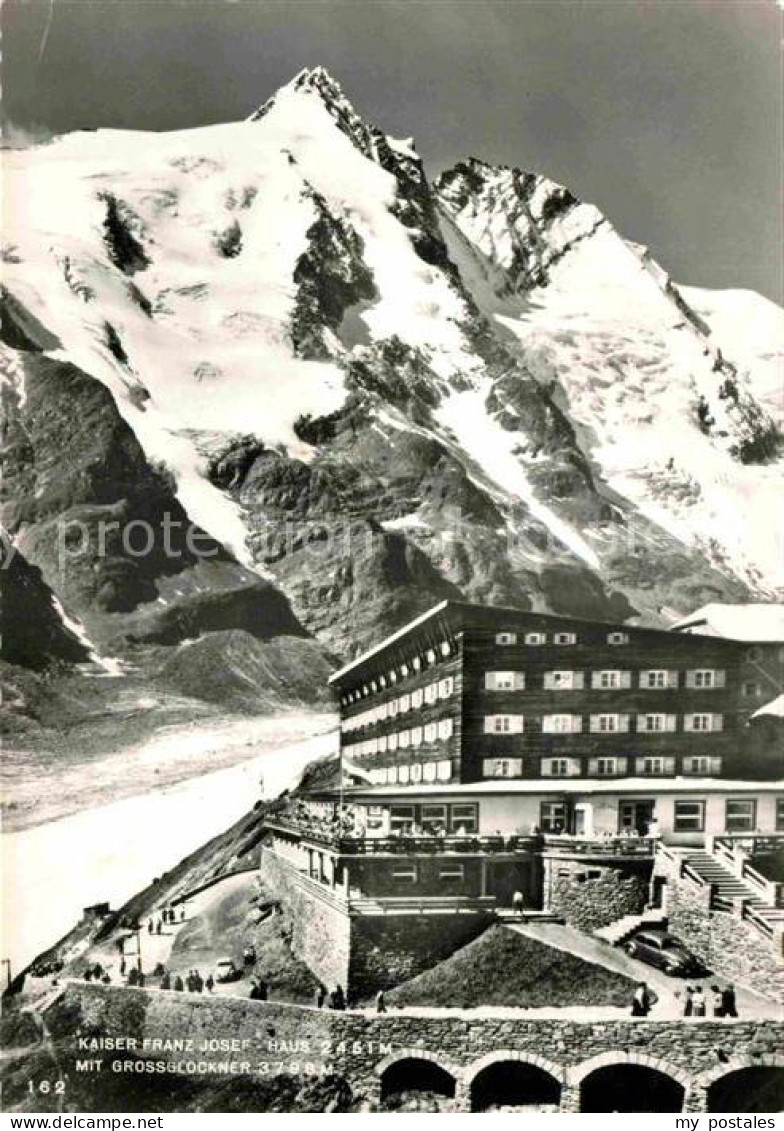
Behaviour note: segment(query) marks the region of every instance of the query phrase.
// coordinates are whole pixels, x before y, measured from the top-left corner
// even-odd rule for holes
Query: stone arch
[[[518,1050],[495,1050],[470,1063],[463,1073],[464,1083],[469,1087],[475,1076],[484,1069],[497,1062],[508,1062],[512,1061],[523,1062],[539,1068],[553,1076],[560,1084],[565,1083],[567,1074],[565,1069],[556,1063],[536,1053],[522,1052]]]
[[[374,1069],[375,1075],[380,1078],[396,1062],[404,1060],[424,1060],[429,1061],[441,1068],[457,1079],[460,1073],[460,1067],[447,1058],[419,1047],[403,1047],[396,1050],[377,1064]]]
[[[757,1056],[745,1055],[732,1058],[700,1075],[695,1083],[703,1097],[706,1110],[712,1112],[766,1113],[773,1110],[779,1110],[784,1102],[784,1055],[772,1053]]]
[[[615,1104],[612,1111],[629,1112],[642,1112],[647,1111],[676,1113],[686,1109],[691,1080],[686,1071],[660,1058],[641,1052],[615,1050],[598,1055],[573,1067],[569,1074],[570,1083],[579,1093],[579,1111],[584,1112],[606,1112],[607,1095],[611,1095]]]
[[[539,1054],[501,1049],[487,1054],[470,1064],[463,1074],[462,1095],[472,1111],[481,1111],[497,1105],[528,1107],[539,1105],[555,1108],[560,1105],[565,1079],[565,1071],[561,1066]]]
[[[772,1053],[756,1056],[747,1055],[730,1058],[727,1062],[719,1064],[697,1076],[694,1080],[695,1086],[707,1087],[723,1076],[748,1068],[765,1067],[784,1068],[784,1054]]]
[[[687,1090],[693,1080],[685,1070],[669,1062],[644,1053],[624,1050],[615,1050],[597,1055],[570,1068],[567,1072],[567,1082],[573,1086],[579,1086],[586,1077],[598,1069],[617,1064],[630,1064],[650,1068],[674,1079]]]
[[[458,1069],[451,1062],[423,1048],[412,1047],[397,1050],[378,1064],[375,1069],[378,1081],[378,1096],[382,1103],[393,1102],[395,1096],[431,1093],[437,1096],[442,1096],[451,1101],[455,1099],[459,1085]]]

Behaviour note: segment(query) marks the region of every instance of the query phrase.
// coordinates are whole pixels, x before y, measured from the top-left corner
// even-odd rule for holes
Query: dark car
[[[668,975],[675,976],[694,976],[702,972],[702,965],[696,957],[680,940],[663,930],[652,929],[638,933],[625,944],[626,952],[631,956],[658,968]]]

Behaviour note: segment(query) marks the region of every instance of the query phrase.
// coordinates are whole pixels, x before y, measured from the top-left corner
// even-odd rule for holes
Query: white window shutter
[[[723,714],[712,714],[711,731],[723,731]]]
[[[522,733],[524,729],[524,717],[520,714],[515,716],[511,716],[510,729],[512,733]]]
[[[590,726],[589,728],[591,733],[600,733],[600,717],[597,715],[590,715]]]
[[[631,688],[632,682],[632,673],[629,671],[622,671],[620,674],[620,684],[621,688],[626,689]]]
[[[617,758],[616,763],[617,773],[625,774],[627,771],[628,760],[626,756],[622,756]]]
[[[723,670],[717,670],[715,673],[715,686],[718,688],[722,688],[726,686],[726,672]]]
[[[686,688],[692,689],[696,687],[696,672],[693,670],[687,670],[686,675],[686,679],[685,684]]]
[[[673,714],[669,714],[665,716],[665,731],[670,732],[675,732],[677,728],[677,716]]]
[[[583,689],[584,687],[585,677],[583,672],[573,672],[573,689]]]
[[[688,732],[692,732],[694,729],[694,714],[684,714],[684,731]]]
[[[591,672],[591,684],[592,688],[596,689],[601,687],[601,674],[598,672]]]
[[[588,770],[589,776],[598,776],[598,759],[594,758],[589,759],[588,766]]]
[[[578,715],[571,716],[571,729],[572,733],[578,733],[582,731],[582,717]]]
[[[525,690],[525,674],[522,672],[514,672],[514,690]]]
[[[629,732],[630,718],[629,714],[620,714],[618,717],[618,728],[619,732]]]
[[[485,689],[490,690],[494,690],[496,686],[496,672],[485,672]]]
[[[667,675],[667,688],[678,688],[679,684],[679,672],[676,670],[668,670]]]
[[[485,716],[484,725],[484,733],[495,733],[495,716]]]
[[[541,776],[546,777],[552,776],[552,764],[551,760],[547,759],[543,759],[541,763]]]

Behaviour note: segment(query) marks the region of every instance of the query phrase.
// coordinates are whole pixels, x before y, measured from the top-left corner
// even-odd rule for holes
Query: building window
[[[611,733],[619,731],[619,716],[615,714],[602,714],[592,717],[596,719],[596,727],[599,733]]]
[[[684,715],[684,728],[686,731],[699,732],[706,732],[719,731],[723,729],[723,716],[719,715],[704,713]]]
[[[538,646],[546,644],[546,634],[539,632],[526,633],[524,640],[525,644],[531,646]]]
[[[431,704],[437,701],[438,695],[438,683],[433,683],[424,688],[424,699],[426,704]]]
[[[393,766],[388,767],[388,780],[389,784],[398,784],[398,767],[393,765]]]
[[[582,728],[582,718],[578,715],[562,714],[544,715],[542,721],[542,732],[555,734],[574,733],[580,732]]]
[[[462,883],[465,878],[464,865],[456,863],[449,862],[441,865],[439,869],[439,879],[448,883]]]
[[[571,645],[576,644],[577,639],[576,634],[572,633],[560,632],[562,633],[556,633],[553,638],[554,643],[558,645]]]
[[[485,689],[492,691],[505,691],[525,688],[525,682],[523,673],[518,673],[511,671],[490,671],[485,674]]]
[[[607,643],[613,645],[618,645],[627,644],[629,641],[629,634],[622,632],[612,632],[607,635]]]
[[[439,721],[438,726],[438,738],[443,741],[449,739],[453,733],[453,718],[447,718]]]
[[[721,758],[712,756],[688,756],[683,759],[683,773],[691,775],[698,775],[721,774]]]
[[[784,797],[776,797],[775,824],[776,831],[784,831]]]
[[[450,676],[439,681],[438,686],[438,694],[441,699],[449,698],[453,694],[454,688],[454,679]]]
[[[544,758],[541,763],[541,768],[542,776],[555,777],[562,777],[579,776],[580,772],[580,764],[578,760],[566,758]]]
[[[651,756],[636,759],[636,772],[646,776],[660,776],[675,773],[675,761],[674,757],[661,756]]]
[[[422,706],[424,698],[424,694],[422,689],[419,689],[412,692],[411,697],[411,703],[412,709],[418,709]]]
[[[520,715],[498,715],[494,716],[486,716],[484,722],[484,729],[485,733],[505,734],[522,733],[524,729],[524,716]]]
[[[595,689],[610,689],[629,688],[631,685],[631,673],[626,671],[614,670],[605,670],[592,673],[592,687]]]
[[[429,723],[424,726],[424,741],[428,743],[436,742],[438,731],[437,723]]]
[[[517,644],[517,637],[515,633],[507,632],[496,633],[495,640],[496,645],[500,645],[505,646]]]
[[[626,759],[613,757],[600,757],[598,758],[589,760],[589,773],[598,776],[615,776],[626,772]]]
[[[752,646],[747,653],[747,659],[753,662],[759,662],[763,657],[763,652],[761,648],[757,646]]]
[[[410,744],[410,730],[404,730],[398,733],[398,739],[400,748],[407,748]]]
[[[727,799],[725,809],[725,831],[733,833],[744,833],[753,832],[756,826],[756,799]]]
[[[657,713],[641,715],[637,715],[637,731],[644,733],[673,732],[676,730],[676,716]]]
[[[422,763],[413,763],[410,768],[410,774],[412,783],[419,783],[422,781],[423,773]]]
[[[423,779],[425,782],[432,783],[436,781],[436,763],[430,762],[423,765]]]
[[[678,673],[660,669],[652,669],[640,673],[640,687],[644,689],[660,689],[678,686]]]
[[[404,713],[411,709],[411,697],[408,693],[401,696],[399,700],[399,709],[401,713]]]
[[[564,801],[541,801],[540,806],[540,830],[545,833],[561,833],[567,828],[567,807]]]
[[[451,650],[451,644],[447,641],[443,641],[440,645],[440,651],[442,656],[446,657],[450,654]]]
[[[452,765],[450,760],[442,760],[437,763],[436,770],[436,777],[439,782],[445,782],[451,780],[452,774]]]
[[[686,688],[703,689],[709,689],[723,687],[725,686],[725,672],[722,670],[706,669],[699,669],[695,670],[688,670],[686,674]]]
[[[390,808],[390,827],[391,831],[398,831],[402,832],[409,831],[413,825],[414,821],[414,807],[410,805],[392,805]]]
[[[452,831],[456,834],[473,834],[477,833],[478,823],[477,806],[474,802],[470,804],[455,804],[450,807],[451,811],[450,815]]]
[[[421,659],[419,656],[415,656],[412,661],[412,667],[415,672],[421,671],[422,663]]]
[[[447,810],[446,805],[440,804],[427,804],[422,806],[421,813],[421,821],[423,829],[427,832],[432,832],[439,828],[446,829],[447,823]]]
[[[742,690],[744,697],[751,698],[759,698],[762,691],[761,685],[755,681],[748,681],[743,684]]]
[[[674,815],[673,832],[704,832],[705,801],[676,800],[674,804]]]
[[[436,659],[436,652],[432,649],[428,649],[425,654],[425,659],[428,664],[433,664]]]
[[[483,777],[488,778],[514,778],[522,776],[522,759],[491,758],[483,760]]]
[[[418,746],[422,744],[423,738],[423,728],[420,726],[416,726],[411,729],[411,744],[414,746]]]
[[[416,863],[394,864],[391,870],[392,882],[396,885],[404,886],[416,884],[418,880],[418,869]]]
[[[583,673],[571,671],[551,671],[544,673],[544,679],[543,681],[545,690],[566,690],[581,689],[584,684]]]

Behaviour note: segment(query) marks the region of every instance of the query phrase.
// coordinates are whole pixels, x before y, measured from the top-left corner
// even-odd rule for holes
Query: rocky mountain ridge
[[[219,700],[223,668],[243,656],[244,710],[272,681],[283,700],[309,695],[293,670],[301,664],[314,678],[445,596],[661,625],[707,601],[775,597],[782,584],[779,544],[768,520],[781,489],[774,371],[781,366],[784,313],[756,295],[732,302],[676,286],[645,250],[623,240],[599,211],[545,177],[468,159],[430,183],[411,141],[392,139],[362,120],[332,77],[317,67],[301,73],[244,122],[156,135],[106,130],[69,135],[42,147],[8,153],[2,359],[7,465],[3,517],[16,556],[41,582],[21,587],[33,608],[51,590],[73,653],[48,647],[40,633],[14,662],[32,668],[95,657]],[[160,532],[166,520],[178,523],[171,557],[155,544],[140,556],[124,535],[133,524]],[[86,540],[84,554],[62,546],[65,527]],[[117,524],[99,550],[100,531]]]

